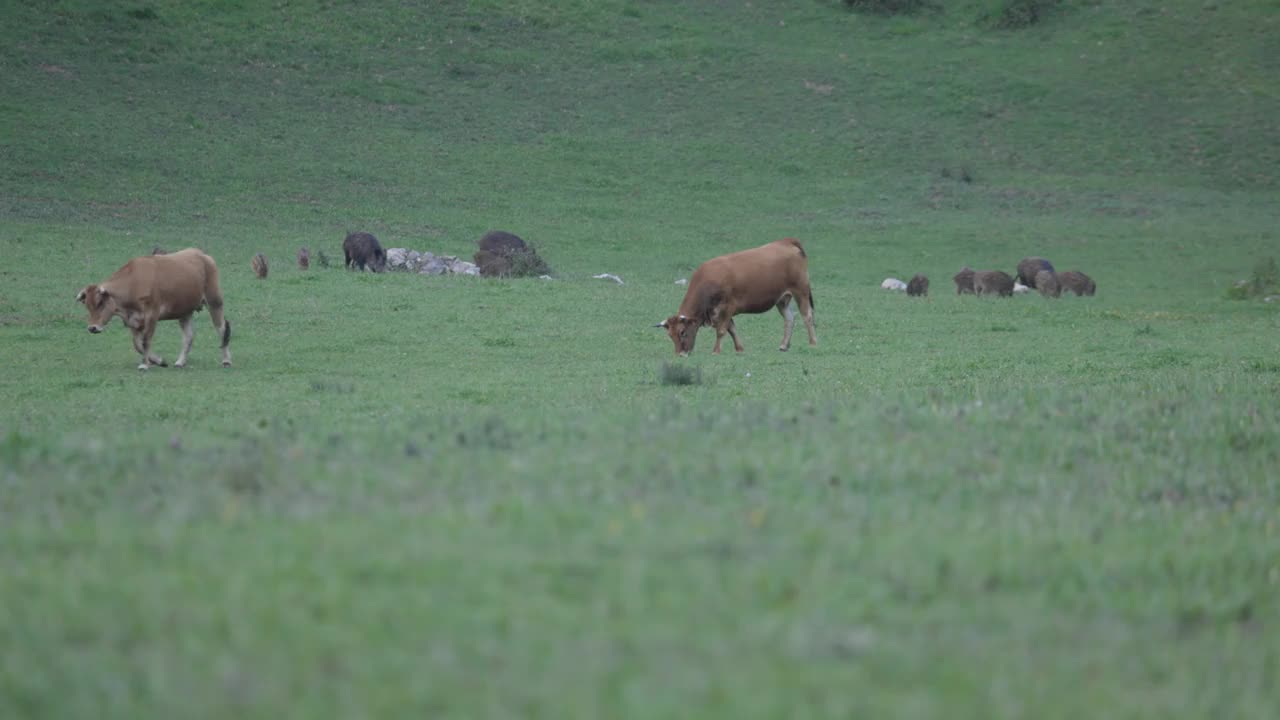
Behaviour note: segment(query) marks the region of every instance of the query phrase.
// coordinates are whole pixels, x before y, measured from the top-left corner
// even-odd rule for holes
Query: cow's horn
[[[663,328],[667,327],[667,322],[668,321],[664,320],[662,322],[655,324],[655,326],[653,327],[659,328]]]
[[[76,297],[76,302],[83,302],[86,296],[85,290],[81,289],[78,293]]]

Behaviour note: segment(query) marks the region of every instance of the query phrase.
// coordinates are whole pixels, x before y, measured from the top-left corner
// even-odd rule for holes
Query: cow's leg
[[[229,321],[224,318],[223,305],[220,297],[216,299],[207,298],[207,305],[211,320],[221,339],[221,345],[223,356],[222,363],[223,367],[229,367],[231,363],[231,355],[229,348],[231,329]]]
[[[735,351],[740,353],[744,351],[745,349],[740,342],[738,337],[736,334],[736,326],[733,320],[731,318],[727,325],[726,329],[734,343]]]
[[[784,319],[784,334],[779,350],[784,352],[788,350],[790,346],[796,312],[795,308],[791,303],[792,298],[790,294],[785,295],[777,302],[776,307]]]
[[[715,343],[713,349],[713,354],[719,354],[721,351],[721,347],[722,339],[726,331],[724,327],[717,323],[714,327],[716,335]]]
[[[173,365],[179,369],[185,366],[189,352],[192,346],[194,333],[194,325],[192,315],[188,314],[189,315],[179,318],[179,321],[183,336],[183,343],[181,351],[177,359]]]
[[[138,366],[138,370],[147,370],[151,364],[164,365],[163,360],[152,353],[151,345],[157,322],[154,317],[148,317],[143,320],[142,328],[137,331],[135,342],[141,345],[140,352],[143,357],[142,363]]]
[[[812,346],[816,345],[816,335],[813,305],[809,293],[805,293],[796,298],[800,313],[803,316],[808,334],[809,344]]]
[[[154,353],[149,353],[144,350],[143,339],[143,333],[141,328],[136,329],[130,328],[132,342],[137,352],[147,358],[150,364],[165,367],[167,365],[163,359]]]

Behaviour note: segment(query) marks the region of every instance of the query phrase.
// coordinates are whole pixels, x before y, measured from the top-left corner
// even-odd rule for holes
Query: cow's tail
[[[223,323],[221,346],[224,349],[228,347],[231,336],[231,325],[228,319],[224,318]]]
[[[806,258],[808,257],[801,243],[796,238],[787,237],[782,239],[782,242],[790,244],[797,248],[801,257]]]
[[[809,303],[811,308],[816,308],[815,298],[811,287],[810,286],[808,297]]]

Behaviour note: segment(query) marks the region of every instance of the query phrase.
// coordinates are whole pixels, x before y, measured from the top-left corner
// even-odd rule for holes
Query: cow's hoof
[[[138,366],[137,367],[138,370],[142,371],[146,371],[150,367],[145,363],[143,363]]]
[[[181,369],[185,368],[185,362],[175,362],[173,367],[177,369]]]
[[[777,349],[782,352],[785,352],[789,350],[789,346],[781,346]]]
[[[227,368],[231,367],[231,362],[229,361],[223,361],[222,363],[222,367]]]

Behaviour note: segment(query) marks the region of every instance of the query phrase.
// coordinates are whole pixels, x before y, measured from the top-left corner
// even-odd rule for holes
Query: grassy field
[[[642,2],[635,0],[207,3],[62,1],[0,4],[0,355],[10,369],[0,377],[0,718],[548,717],[1275,718],[1280,691],[1280,304],[1226,297],[1263,257],[1280,257],[1280,18],[1275,1],[1063,2],[1027,28],[997,28],[1004,0],[972,0],[905,17],[850,12],[840,2]],[[677,309],[687,275],[703,259],[788,235],[809,252],[820,344],[776,351],[783,324],[775,313],[738,319],[746,353],[712,356],[709,330],[687,361],[700,383],[663,384],[672,343],[652,325]],[[153,246],[205,248],[221,266],[235,365],[223,370],[207,314],[199,315],[190,366],[143,372],[119,322],[94,337],[74,294]],[[483,231],[505,228],[533,241],[555,270],[553,281],[356,273],[291,263],[299,245],[340,260],[345,232],[371,230],[386,245],[469,257]],[[1095,277],[1097,297],[981,299],[953,294],[950,277],[961,265],[1008,270],[1032,253]],[[931,276],[927,300],[879,290],[883,277]],[[157,332],[158,352],[172,362],[181,336],[172,322]],[[251,275],[255,251],[272,261],[268,280]]]

